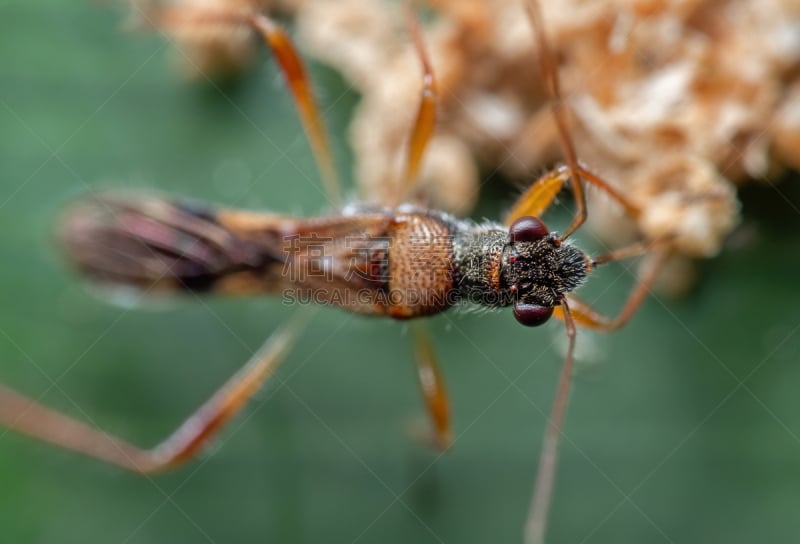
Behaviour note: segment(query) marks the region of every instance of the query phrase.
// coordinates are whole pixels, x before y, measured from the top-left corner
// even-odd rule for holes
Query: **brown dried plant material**
[[[794,0],[599,0],[542,2],[543,15],[558,59],[565,97],[571,109],[571,129],[581,159],[594,171],[627,192],[645,210],[636,226],[647,236],[677,230],[679,251],[693,257],[714,255],[739,218],[734,183],[763,178],[784,166],[799,168],[800,147],[800,3]],[[533,32],[520,2],[501,0],[429,0],[437,15],[427,25],[425,39],[439,83],[441,105],[436,135],[425,161],[422,186],[433,204],[462,213],[474,205],[481,172],[499,170],[522,183],[530,183],[537,172],[561,159],[561,152],[539,75]],[[420,67],[407,40],[396,3],[379,0],[305,0],[296,14],[304,46],[315,56],[339,69],[363,96],[350,132],[357,159],[357,174],[366,198],[380,201],[399,173],[420,90]],[[613,240],[628,236],[632,227],[601,202],[593,202],[591,214],[593,227]]]
[[[787,166],[800,172],[800,78],[796,79],[785,94],[782,104],[772,119],[771,133],[774,138],[774,144],[777,154],[785,161]]]
[[[356,176],[363,199],[376,204],[391,201],[401,180],[408,142],[420,98],[421,72],[420,60],[408,41],[401,5],[379,0],[346,0],[331,2],[305,1],[297,16],[301,42],[316,57],[336,67],[362,95],[350,132],[350,139],[356,155]],[[459,133],[440,129],[447,123],[448,112],[443,108],[449,100],[444,100],[437,113],[439,128],[431,140],[423,161],[419,185],[426,199],[438,206],[459,213],[465,213],[472,209],[477,199],[478,166],[472,156],[473,150]],[[434,44],[435,35],[426,33],[426,46],[434,66],[440,97],[454,96],[450,88],[461,81],[462,73],[451,73],[451,69],[461,69],[458,65],[449,62],[451,52],[441,43]]]

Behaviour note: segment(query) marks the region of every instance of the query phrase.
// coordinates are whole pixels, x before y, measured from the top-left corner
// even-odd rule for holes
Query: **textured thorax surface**
[[[402,319],[438,313],[453,304],[450,300],[454,285],[453,262],[453,224],[443,217],[422,212],[397,213],[392,220],[387,233],[392,241],[389,250],[389,287],[392,303],[388,312],[391,317]]]

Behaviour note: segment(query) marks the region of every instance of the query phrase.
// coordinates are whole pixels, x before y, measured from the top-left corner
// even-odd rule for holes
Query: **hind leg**
[[[272,335],[248,363],[221,387],[171,434],[153,448],[144,449],[69,416],[51,409],[7,387],[0,385],[0,424],[15,431],[137,473],[150,474],[177,467],[196,456],[216,433],[237,414],[273,373],[294,343],[304,324],[304,319],[296,317]]]

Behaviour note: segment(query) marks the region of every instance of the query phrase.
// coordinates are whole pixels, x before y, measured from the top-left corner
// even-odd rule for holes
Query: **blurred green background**
[[[5,1],[0,36],[0,380],[50,405],[145,445],[157,442],[223,382],[292,311],[274,299],[186,301],[146,308],[121,308],[92,295],[63,265],[50,240],[60,208],[77,196],[95,187],[150,187],[235,206],[313,215],[325,206],[316,172],[291,103],[267,53],[238,85],[222,88],[182,83],[169,63],[169,46],[157,36],[134,36],[121,32],[122,13],[101,4]],[[453,450],[441,456],[418,443],[410,431],[422,415],[405,325],[323,309],[272,382],[199,461],[161,477],[141,478],[0,430],[0,541],[17,543],[440,542],[454,543],[519,542],[543,429],[562,357],[563,327],[557,322],[536,331],[517,326],[510,313],[443,316],[429,321],[451,392],[457,437]],[[792,541],[800,535],[800,302],[797,271],[800,267],[800,193],[796,179],[775,187],[750,188],[743,195],[745,222],[721,257],[704,263],[698,287],[683,300],[649,299],[629,327],[613,335],[579,334],[581,356],[567,422],[550,531],[550,542],[715,542]],[[342,171],[350,171],[344,133],[356,97],[332,72],[313,67]],[[619,267],[595,278],[586,295],[608,309],[619,303],[630,283],[630,273]],[[515,193],[498,186],[485,192],[481,215],[496,216]]]

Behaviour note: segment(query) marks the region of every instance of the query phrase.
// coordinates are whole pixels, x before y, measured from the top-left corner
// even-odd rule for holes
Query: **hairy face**
[[[501,280],[504,286],[519,304],[531,304],[551,308],[559,304],[564,294],[573,290],[583,283],[587,274],[587,257],[581,250],[565,242],[560,242],[556,235],[550,234],[533,242],[512,240],[505,246],[502,259]]]

